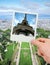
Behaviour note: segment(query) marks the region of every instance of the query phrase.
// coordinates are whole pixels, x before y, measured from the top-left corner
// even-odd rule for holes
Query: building
[[[50,30],[50,19],[38,19],[38,26],[36,27],[41,28],[43,28],[45,30]]]

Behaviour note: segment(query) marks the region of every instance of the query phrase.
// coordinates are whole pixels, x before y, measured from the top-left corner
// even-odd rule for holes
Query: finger
[[[47,38],[38,38],[37,40],[44,43],[50,40]]]
[[[40,50],[37,51],[39,52],[37,52],[40,57],[41,55]]]
[[[44,42],[48,39],[46,38],[38,38],[37,40],[41,42],[46,43]]]
[[[32,40],[31,42],[32,44],[38,46],[36,47],[40,47],[44,44],[43,43],[36,40]]]
[[[49,59],[45,56],[43,56],[44,60],[48,63],[50,64],[50,60],[47,60]]]
[[[44,56],[44,54],[39,48],[38,50],[38,55],[40,56]]]

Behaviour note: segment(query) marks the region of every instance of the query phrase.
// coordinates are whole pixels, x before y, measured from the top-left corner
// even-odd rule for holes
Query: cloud
[[[38,13],[41,14],[45,14],[50,15],[50,8],[47,7],[43,7],[39,9]]]
[[[50,5],[50,2],[47,1],[43,1],[43,3],[39,2],[37,2],[33,1],[33,2],[29,0],[26,2],[26,0],[21,0],[23,4],[24,7],[28,10],[35,13],[42,14],[50,14],[50,7],[49,9]]]
[[[48,8],[50,5],[50,3],[48,2],[45,3],[44,1],[45,5],[41,3],[41,4],[37,2],[34,2],[30,1],[30,0],[26,2],[26,0],[20,0],[22,1],[22,5],[28,10],[35,13],[42,14],[50,14],[50,8]],[[47,8],[47,6],[48,6],[48,7]]]
[[[7,12],[9,11],[4,12],[3,10],[3,13],[0,9],[0,16],[3,15],[12,15],[12,12]]]
[[[16,4],[16,3],[15,4],[11,4],[9,5],[9,4],[6,4],[6,6],[3,4],[2,6],[0,6],[0,9],[13,9],[13,10],[20,10],[20,11],[25,11],[26,12],[26,11],[29,11],[34,13],[38,13],[38,14],[50,14],[50,1],[49,0],[46,0],[44,1],[42,0],[42,2],[39,2],[39,0],[38,0],[38,2],[37,1],[33,1],[33,0],[32,1],[31,0],[20,0],[20,2]],[[15,1],[14,1],[15,2]],[[3,5],[4,5],[4,6]]]
[[[39,8],[40,4],[39,6],[39,3],[33,2],[29,0],[28,1],[24,0],[21,0],[22,5],[27,8],[30,9],[35,9]]]
[[[46,1],[45,6],[50,7],[50,2],[47,2]]]

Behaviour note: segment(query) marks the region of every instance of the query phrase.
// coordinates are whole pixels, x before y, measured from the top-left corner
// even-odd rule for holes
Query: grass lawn
[[[11,45],[7,46],[7,52],[5,54],[5,59],[10,59],[11,60],[14,50],[13,52],[13,45],[15,49],[16,45],[17,44],[9,44]]]
[[[32,65],[32,62],[30,50],[26,50],[22,49],[20,55],[19,65]]]
[[[38,65],[45,65],[46,62],[45,62],[43,58],[37,55],[36,54],[37,58],[38,63],[39,61]]]
[[[32,48],[33,54],[36,52],[37,52],[37,46],[34,45]]]
[[[27,42],[22,42],[21,47],[22,48],[30,48],[29,43]]]

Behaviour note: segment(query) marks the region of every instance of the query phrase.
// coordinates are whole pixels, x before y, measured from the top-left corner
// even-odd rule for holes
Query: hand
[[[32,40],[31,42],[32,44],[37,46],[38,48],[38,55],[42,56],[47,63],[50,63],[50,39],[44,38],[39,38],[36,40]]]

